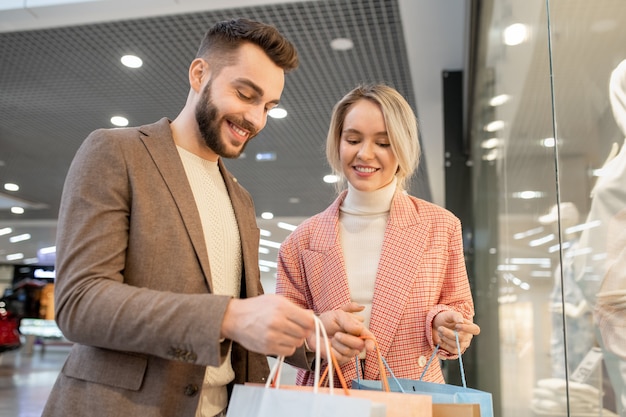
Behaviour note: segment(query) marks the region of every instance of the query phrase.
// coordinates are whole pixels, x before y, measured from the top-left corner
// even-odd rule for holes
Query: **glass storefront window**
[[[626,229],[626,150],[623,146],[626,129],[626,2],[619,0],[489,0],[480,2],[471,83],[469,134],[472,146],[475,229],[475,262],[477,319],[484,332],[474,341],[478,350],[479,388],[493,392],[497,416],[626,416],[626,390]]]

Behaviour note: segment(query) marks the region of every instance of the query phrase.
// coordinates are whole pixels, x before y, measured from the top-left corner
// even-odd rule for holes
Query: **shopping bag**
[[[432,417],[480,417],[480,404],[459,404],[443,403],[441,404],[432,404]]]
[[[386,366],[391,375],[389,386],[391,391],[414,394],[430,395],[433,404],[479,404],[480,408],[480,417],[493,417],[493,405],[491,393],[469,388],[466,385],[460,347],[457,333],[457,348],[459,352],[459,359],[463,386],[426,382],[421,380],[433,359],[434,359],[438,350],[437,346],[419,380],[396,378],[390,368]],[[365,390],[374,390],[381,391],[385,390],[383,381],[365,380],[357,379],[352,381],[352,389]]]
[[[372,417],[386,417],[385,408],[380,405],[374,406],[372,401],[368,399],[349,396],[335,395],[322,391],[315,392],[311,390],[299,390],[269,387],[254,385],[245,385],[235,384],[226,417],[361,417],[367,416]]]
[[[324,328],[319,318],[314,317],[316,332],[316,348],[315,385],[306,389],[286,389],[280,386],[280,370],[285,358],[280,356],[272,367],[266,385],[248,384],[244,385],[236,384],[233,389],[227,412],[227,417],[362,417],[386,417],[386,410],[384,404],[376,403],[369,399],[335,393],[333,377],[333,372],[328,375],[330,385],[328,389],[320,389],[320,371],[321,367],[320,348],[320,338],[326,344],[326,350],[329,354],[328,363],[332,363],[330,345]]]
[[[365,398],[373,401],[374,406],[382,404],[386,407],[386,417],[432,417],[432,401],[429,395],[406,395],[396,392],[387,392],[367,390],[347,390],[347,385],[342,375],[341,368],[334,357],[331,356],[333,366],[327,366],[321,375],[319,385],[323,385],[331,369],[336,372],[340,383],[344,390],[336,389],[336,395],[348,395],[352,397]],[[385,368],[376,340],[372,338],[379,356],[379,366],[382,370],[381,374],[385,376]],[[281,388],[296,390],[310,390],[314,387],[304,386],[281,386]],[[317,389],[323,392],[327,392],[329,388],[321,386]]]

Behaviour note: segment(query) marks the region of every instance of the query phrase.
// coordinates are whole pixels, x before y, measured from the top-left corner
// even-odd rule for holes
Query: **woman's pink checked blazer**
[[[432,338],[432,319],[441,310],[457,310],[470,320],[475,313],[464,260],[461,222],[446,209],[398,191],[393,198],[376,279],[370,325],[370,329],[376,337],[382,354],[397,378],[419,379],[434,349]],[[327,209],[302,223],[282,244],[278,256],[278,270],[276,292],[284,295],[300,306],[313,310],[317,314],[338,308],[350,302],[350,293],[339,236],[339,208],[346,194],[345,190]],[[375,354],[371,352],[367,354],[364,379],[379,379],[379,371]],[[425,381],[444,382],[439,362],[434,359],[424,377]],[[297,384],[313,385],[313,374],[305,370],[298,370]],[[356,378],[355,364],[351,362],[341,367],[347,382]],[[443,359],[456,357],[444,351],[440,355]]]

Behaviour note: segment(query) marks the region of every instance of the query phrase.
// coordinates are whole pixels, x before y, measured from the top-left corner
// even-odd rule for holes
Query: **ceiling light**
[[[143,65],[142,59],[134,55],[125,55],[121,57],[121,61],[124,66],[131,68],[139,68]]]
[[[14,214],[23,214],[24,212],[24,208],[15,206],[13,207],[11,207],[10,212]]]
[[[110,120],[112,124],[116,126],[123,127],[127,126],[129,124],[129,120],[127,118],[120,116],[113,116]]]
[[[504,121],[500,120],[496,120],[489,123],[485,126],[484,130],[490,132],[494,132],[500,130],[504,127]]]
[[[489,104],[494,107],[499,106],[504,104],[510,100],[510,95],[506,94],[501,94],[490,99]]]
[[[260,229],[260,234],[261,236],[265,236],[267,237],[271,236],[271,232],[267,230],[263,229]]]
[[[528,243],[530,247],[535,247],[540,246],[546,243],[550,242],[555,239],[555,235],[553,234],[549,234],[549,235],[536,239],[532,240]]]
[[[550,258],[509,258],[504,261],[508,264],[519,265],[539,265],[543,267],[548,266],[551,264]]]
[[[545,227],[541,226],[539,227],[527,230],[523,232],[516,233],[513,235],[513,239],[518,240],[538,234],[544,231],[544,228]]]
[[[280,249],[281,244],[277,242],[271,241],[264,239],[260,239],[259,243],[260,245],[278,249],[279,247]]]
[[[546,138],[542,140],[542,145],[547,148],[552,148],[555,146],[555,142],[556,143],[554,138]]]
[[[277,262],[273,261],[261,260],[259,260],[259,265],[268,267],[273,268],[277,268]]]
[[[339,177],[337,175],[329,174],[331,175],[326,175],[323,177],[323,181],[326,183],[333,184],[331,183],[336,183],[339,181]]]
[[[259,247],[259,248],[258,252],[262,254],[269,254],[270,252],[271,251],[267,248],[263,247]]]
[[[291,231],[295,230],[297,226],[293,225],[283,222],[278,222],[277,225],[277,227],[287,230]]]
[[[540,198],[544,196],[544,192],[532,191],[523,191],[521,192],[517,192],[512,195],[513,198],[528,199]]]
[[[39,263],[39,259],[35,257],[36,258],[29,258],[23,259],[23,263],[26,264],[37,264]]]
[[[352,49],[354,46],[354,44],[352,40],[348,38],[336,38],[331,41],[330,45],[333,50],[344,51]]]
[[[284,118],[288,115],[287,111],[283,108],[275,107],[271,109],[270,109],[268,113],[269,116],[273,118],[280,119]]]
[[[264,152],[260,153],[257,153],[254,158],[258,161],[272,161],[276,160],[276,153],[274,152]]]
[[[4,189],[8,191],[17,191],[19,190],[19,186],[17,184],[11,183],[5,183],[4,185]]]
[[[42,254],[45,254],[56,253],[56,246],[51,246],[53,247],[48,247],[42,248],[38,251]]]
[[[24,258],[24,254],[22,253],[13,253],[15,254],[10,254],[6,255],[6,257],[7,261],[11,261],[23,259]]]
[[[288,201],[291,204],[296,204],[300,203],[300,198],[294,197],[290,197]]]
[[[513,46],[518,45],[524,42],[528,39],[528,28],[525,24],[517,23],[509,26],[504,30],[503,35],[503,40],[506,45]]]
[[[498,150],[496,149],[492,149],[484,155],[482,156],[482,160],[489,161],[495,161],[498,157]]]
[[[261,214],[261,218],[264,219],[268,220],[273,219],[274,216],[273,213],[269,212],[264,212]]]
[[[498,138],[491,138],[486,140],[485,140],[481,143],[481,147],[484,149],[492,149],[497,147],[500,141]]]
[[[0,231],[0,236],[12,233],[12,229],[9,227],[5,227],[7,228],[1,228]]]
[[[27,234],[23,234],[10,237],[9,240],[11,243],[15,243],[31,239],[31,235],[26,233]]]

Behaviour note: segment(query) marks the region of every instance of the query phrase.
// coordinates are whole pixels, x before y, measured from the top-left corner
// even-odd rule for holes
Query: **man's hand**
[[[441,312],[436,315],[433,321],[433,330],[432,334],[434,343],[439,344],[440,348],[454,354],[458,353],[454,331],[458,331],[459,343],[462,353],[468,348],[471,343],[472,338],[480,333],[480,327],[471,321],[464,319],[461,313],[455,311],[447,310]]]
[[[302,346],[304,339],[314,331],[314,319],[312,311],[299,307],[280,295],[268,294],[245,299],[232,299],[229,303],[224,316],[221,333],[222,337],[238,342],[248,350],[267,355],[286,356],[292,355],[298,347]]]

